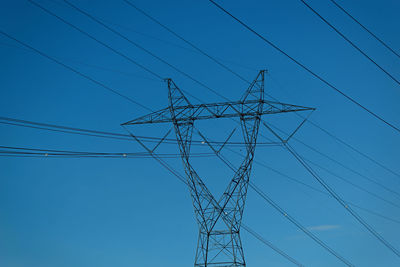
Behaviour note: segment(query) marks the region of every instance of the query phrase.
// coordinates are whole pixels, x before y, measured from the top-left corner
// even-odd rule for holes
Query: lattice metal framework
[[[290,112],[314,110],[311,108],[264,100],[264,81],[265,71],[260,71],[256,78],[246,91],[241,100],[234,102],[228,102],[192,105],[182,92],[171,79],[167,79],[168,87],[169,107],[130,121],[122,125],[132,125],[158,123],[169,123],[173,124],[183,163],[199,229],[199,234],[194,266],[198,267],[215,266],[221,267],[230,266],[246,266],[240,235],[241,224],[256,145],[256,142],[262,115]],[[239,118],[244,140],[246,151],[244,159],[238,168],[221,197],[217,200],[208,189],[191,164],[190,159],[191,142],[195,121],[222,118]]]

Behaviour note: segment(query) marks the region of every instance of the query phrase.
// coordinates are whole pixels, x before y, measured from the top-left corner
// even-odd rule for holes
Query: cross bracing
[[[199,234],[194,266],[198,267],[215,266],[221,267],[234,266],[246,266],[242,244],[240,236],[240,231],[255,151],[260,123],[262,115],[315,110],[312,108],[264,100],[264,81],[265,71],[260,71],[256,78],[239,101],[192,105],[172,79],[167,79],[168,89],[169,106],[163,109],[124,123],[123,126],[162,123],[173,123],[175,133],[187,179],[187,183],[191,196],[199,229]],[[209,140],[195,127],[195,122],[199,120],[220,119],[222,118],[239,118],[246,151],[240,166],[236,168],[233,176],[222,195],[218,199],[213,195],[191,163],[191,144],[194,131],[203,138],[204,142],[209,144]]]

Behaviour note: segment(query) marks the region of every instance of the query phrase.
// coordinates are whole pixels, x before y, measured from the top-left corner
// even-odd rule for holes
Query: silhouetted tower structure
[[[243,96],[239,101],[192,105],[171,79],[166,79],[168,86],[169,106],[163,109],[125,123],[122,125],[131,125],[161,123],[172,123],[174,128],[187,179],[187,183],[192,197],[194,209],[199,228],[199,234],[194,266],[199,267],[246,266],[240,234],[241,224],[256,145],[257,137],[262,115],[311,110],[311,108],[264,100],[264,81],[265,71],[260,71]],[[239,118],[246,149],[245,156],[221,197],[217,200],[211,193],[190,162],[190,153],[193,130],[199,131],[194,126],[196,121],[201,120],[218,119],[223,118]],[[203,135],[197,132],[206,140]]]

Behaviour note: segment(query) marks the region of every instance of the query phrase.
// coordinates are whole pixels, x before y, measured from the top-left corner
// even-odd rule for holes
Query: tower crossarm
[[[248,100],[246,101],[238,101],[191,105],[179,106],[174,106],[175,114],[175,118],[171,118],[170,107],[168,107],[127,122],[121,125],[151,124],[156,123],[169,123],[174,121],[181,122],[199,120],[209,119],[243,117],[256,116],[260,116],[268,114],[275,114],[282,113],[314,110],[314,108],[307,107],[271,101],[265,100]],[[263,104],[262,112],[259,112],[258,106],[260,102]]]

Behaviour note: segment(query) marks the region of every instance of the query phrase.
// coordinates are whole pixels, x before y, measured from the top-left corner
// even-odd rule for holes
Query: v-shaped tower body
[[[192,199],[195,213],[199,228],[198,242],[194,266],[198,267],[215,266],[219,267],[228,266],[246,266],[240,235],[241,224],[256,145],[260,123],[262,115],[311,110],[311,108],[264,100],[264,79],[265,71],[261,71],[239,101],[192,105],[171,79],[167,80],[169,92],[169,107],[125,123],[122,125],[131,125],[155,123],[172,123],[173,125],[187,179],[187,183]],[[217,200],[209,190],[190,162],[192,134],[196,120],[217,119],[222,118],[239,118],[246,150],[244,159],[236,170],[224,192]]]

